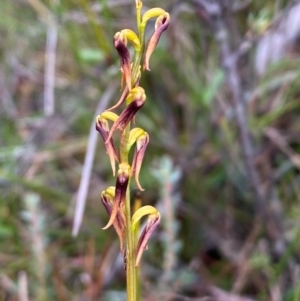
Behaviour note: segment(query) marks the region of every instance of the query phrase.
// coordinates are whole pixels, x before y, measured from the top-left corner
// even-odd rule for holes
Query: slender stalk
[[[126,263],[127,297],[127,301],[136,301],[137,291],[137,281],[135,263],[135,255],[134,238],[134,234],[131,229],[131,219],[130,196],[130,183],[128,183],[128,187],[126,193],[125,209],[126,223]]]
[[[140,268],[138,265],[136,268],[136,276],[137,290],[136,295],[137,301],[141,300],[141,292],[140,273]],[[140,229],[140,223],[141,222],[137,223],[133,234],[134,236],[134,245],[136,246],[138,242],[138,238]],[[135,198],[134,207],[134,212],[136,212],[140,207],[141,209],[142,203],[140,197],[139,196]]]
[[[136,3],[136,7],[137,15],[136,13],[137,26],[139,33],[140,36],[140,28],[141,16],[141,12],[142,4],[140,0],[137,0]]]
[[[120,138],[120,156],[121,162],[128,163],[128,151],[127,146],[129,137],[130,129],[130,122],[127,127],[125,129],[123,133]],[[128,190],[129,188],[129,183],[128,185]]]
[[[126,193],[125,211],[126,221],[126,267],[127,289],[127,301],[135,301],[139,300],[140,290],[138,287],[137,270],[135,266],[136,256],[135,251],[136,237],[135,239],[136,234],[131,229],[131,218],[130,195],[130,183],[129,181]],[[130,122],[121,136],[121,140],[120,155],[121,162],[128,162],[128,152],[127,147],[130,130]],[[143,43],[142,46],[141,52],[135,53],[135,57],[132,69],[133,86],[135,84],[138,77],[139,72],[139,68],[142,57],[143,51]],[[139,16],[140,12],[136,13]],[[140,19],[138,16],[138,21]]]
[[[139,68],[143,52],[144,51],[142,50],[138,52],[136,52],[132,69],[132,86],[134,86],[137,80],[139,72]],[[141,48],[143,49],[143,47]]]
[[[125,263],[126,269],[127,293],[127,301],[136,301],[137,291],[137,283],[135,263],[135,239],[134,234],[131,229],[131,215],[130,192],[130,180],[129,180],[126,192],[125,208],[126,226],[126,265]],[[131,123],[129,123],[121,135],[120,139],[120,156],[121,162],[125,162],[128,163],[128,150],[127,148],[129,136],[130,131]]]
[[[126,193],[125,211],[126,221],[126,267],[127,289],[127,301],[135,301],[139,300],[138,293],[141,290],[138,287],[137,270],[135,266],[136,257],[135,250],[135,233],[131,229],[131,218],[130,195],[130,183],[129,181]],[[128,162],[128,152],[127,147],[130,130],[130,122],[121,136],[121,140],[120,155],[121,162]],[[136,81],[138,76],[140,62],[142,57],[142,51],[138,53],[136,53],[132,71],[133,85]]]
[[[139,20],[138,29],[139,37],[141,45],[141,49],[140,51],[136,51],[135,54],[132,70],[132,73],[133,85],[135,84],[139,73],[139,69],[142,58],[144,52],[145,46],[145,37],[144,39],[145,33],[145,26],[142,26],[140,23],[140,18],[139,16]],[[140,11],[139,12],[138,10],[137,15],[140,15]]]

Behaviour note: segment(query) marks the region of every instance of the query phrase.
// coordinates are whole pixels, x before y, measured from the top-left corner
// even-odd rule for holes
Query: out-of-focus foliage
[[[226,16],[230,46],[243,52],[238,61],[238,74],[247,108],[247,124],[254,148],[254,163],[260,177],[270,219],[259,219],[239,137],[240,130],[235,120],[236,109],[232,103],[228,74],[215,30],[215,21],[199,3],[219,1],[172,1],[144,0],[144,6],[160,6],[170,12],[172,22],[151,58],[151,67],[155,72],[147,72],[143,78],[143,86],[147,92],[147,100],[138,117],[138,122],[151,136],[140,179],[145,191],[141,196],[143,204],[154,204],[165,208],[161,228],[143,259],[144,300],[186,300],[183,296],[194,298],[210,295],[217,300],[245,300],[300,301],[299,265],[300,161],[300,58],[300,4],[296,1],[232,1]],[[71,235],[76,195],[80,182],[89,135],[96,109],[109,86],[115,90],[111,104],[119,100],[119,61],[111,39],[122,28],[135,28],[135,0],[15,0],[0,2],[0,271],[0,300],[60,300],[105,300],[112,301],[125,300],[124,271],[118,251],[117,238],[112,231],[101,231],[108,219],[100,203],[100,192],[112,181],[110,167],[102,144],[97,145],[82,226],[76,239]],[[45,106],[52,98],[53,91],[55,103],[53,114],[48,114]],[[54,73],[47,61],[55,59]],[[165,181],[157,181],[159,172]],[[167,209],[173,203],[172,215]]]

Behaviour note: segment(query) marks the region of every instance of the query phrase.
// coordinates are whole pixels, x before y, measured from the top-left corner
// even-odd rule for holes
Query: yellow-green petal
[[[132,224],[131,226],[134,231],[136,225],[142,217],[143,217],[147,215],[151,215],[159,213],[158,212],[156,208],[152,206],[148,205],[147,205],[140,208],[133,214],[132,219]]]
[[[164,10],[160,8],[152,8],[145,12],[142,18],[142,24],[144,27],[149,19],[157,17],[165,13],[165,10]]]
[[[109,111],[105,111],[100,115],[98,115],[102,118],[110,120],[114,122],[116,121],[119,116],[113,112]]]

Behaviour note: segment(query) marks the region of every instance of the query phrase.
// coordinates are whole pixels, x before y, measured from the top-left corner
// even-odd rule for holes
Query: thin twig
[[[46,50],[45,74],[44,79],[44,114],[47,116],[53,115],[55,110],[55,74],[56,54],[56,50],[58,34],[57,24],[53,21],[48,23],[47,33]]]
[[[27,275],[25,271],[20,271],[18,275],[18,284],[19,288],[18,291],[19,301],[29,301],[28,294],[28,286]]]
[[[106,90],[103,95],[99,102],[95,112],[94,118],[93,118],[90,130],[87,148],[86,154],[83,167],[79,189],[77,194],[74,220],[72,232],[72,236],[77,236],[81,225],[88,191],[89,184],[91,176],[92,169],[98,137],[98,133],[95,129],[95,122],[96,117],[100,112],[104,111],[112,97],[116,89],[116,83],[112,83]]]
[[[58,33],[57,23],[54,15],[49,9],[46,5],[39,0],[27,0],[32,7],[38,14],[40,18],[44,21],[47,26],[47,35],[45,57],[45,63],[44,86],[44,114],[47,116],[54,115],[55,103],[54,91],[55,87],[55,72],[56,56],[56,52]]]

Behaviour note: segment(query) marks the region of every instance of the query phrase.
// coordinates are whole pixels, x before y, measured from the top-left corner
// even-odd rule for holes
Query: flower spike
[[[142,70],[149,70],[149,62],[162,34],[168,27],[170,23],[170,16],[163,8],[148,9],[143,15],[141,11],[143,5],[142,0],[135,0],[137,33],[129,29],[122,29],[114,35],[113,44],[118,53],[120,63],[121,79],[121,93],[118,101],[110,108],[101,113],[96,119],[96,128],[103,138],[113,173],[116,178],[115,187],[109,187],[101,193],[101,200],[109,216],[108,221],[103,230],[113,226],[120,240],[120,250],[123,255],[126,274],[128,300],[136,300],[138,273],[135,271],[141,260],[143,252],[147,249],[148,241],[160,222],[161,216],[154,206],[141,206],[141,199],[135,199],[133,207],[131,203],[130,192],[130,178],[134,177],[137,186],[140,191],[144,190],[140,184],[139,175],[149,141],[149,135],[141,128],[134,126],[136,114],[146,101],[146,95],[144,90],[140,85]],[[156,19],[154,32],[145,48],[145,32],[149,19]],[[146,216],[147,220],[140,236],[140,220]],[[112,111],[122,106],[125,106],[119,116]],[[118,148],[114,148],[114,138],[119,133]],[[131,64],[131,54],[129,47],[134,47],[134,59]],[[131,167],[129,164],[133,145],[135,145]],[[120,165],[116,171],[116,163]],[[135,212],[132,216],[131,211]]]
[[[159,212],[158,212],[154,214],[150,214],[148,217],[147,225],[146,225],[141,234],[137,245],[136,252],[136,261],[135,265],[136,267],[138,266],[143,253],[147,248],[147,244],[149,239],[154,231],[156,229],[160,222],[160,217],[161,217]]]
[[[149,71],[150,71],[149,66],[149,62],[150,58],[158,43],[161,35],[168,27],[170,23],[170,18],[169,13],[165,12],[157,18],[155,25],[155,31],[151,37],[149,41],[145,55],[144,64],[143,68]]]
[[[124,231],[126,223],[126,222],[123,211],[122,210],[117,213],[117,214],[116,218],[113,224],[120,241],[120,249],[122,253],[124,242]],[[102,192],[101,196],[101,200],[108,214],[111,215],[115,197],[115,187],[110,187],[108,188]]]
[[[119,169],[117,175],[116,185],[115,192],[115,198],[111,213],[110,218],[107,224],[103,229],[108,229],[114,222],[116,218],[118,213],[122,214],[123,207],[126,196],[126,191],[127,189],[130,172],[130,166],[126,163],[120,163],[119,165]]]
[[[136,147],[133,159],[132,166],[132,176],[134,173],[136,183],[139,189],[139,190],[143,191],[144,190],[141,186],[139,180],[139,175],[143,160],[145,152],[149,142],[149,137],[148,133],[144,132],[144,134],[137,138],[136,143]]]
[[[128,124],[133,118],[139,109],[144,105],[146,98],[146,96],[143,88],[139,87],[136,87],[130,92],[126,100],[129,104],[120,115],[111,128],[110,132],[107,138],[106,142],[107,144],[110,140],[115,130],[120,129],[122,132]]]
[[[96,129],[101,135],[105,143],[106,151],[109,157],[113,173],[114,176],[115,174],[115,161],[116,159],[118,163],[119,161],[119,155],[116,149],[112,140],[112,139],[107,140],[109,139],[108,138],[110,130],[109,128],[108,121],[100,115],[99,115],[96,120]]]

